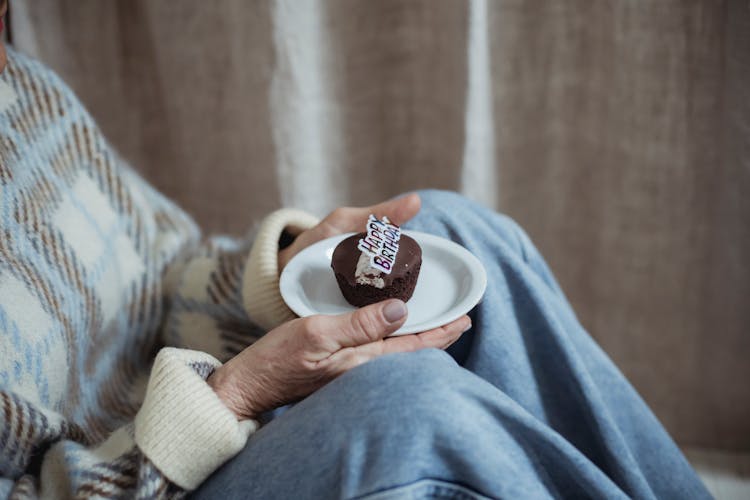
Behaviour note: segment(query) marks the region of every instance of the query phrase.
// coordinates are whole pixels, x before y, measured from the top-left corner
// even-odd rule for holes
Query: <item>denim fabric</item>
[[[446,353],[432,349],[414,353],[384,356],[348,372],[319,391],[275,417],[249,440],[245,450],[210,477],[196,494],[197,498],[596,498],[711,498],[693,470],[644,402],[579,323],[543,259],[524,232],[513,221],[451,193],[424,190],[422,213],[405,227],[448,237],[466,247],[482,261],[488,273],[488,287],[483,300],[472,313],[473,328]]]

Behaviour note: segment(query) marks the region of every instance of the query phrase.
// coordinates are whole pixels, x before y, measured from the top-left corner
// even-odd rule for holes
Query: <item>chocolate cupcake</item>
[[[339,287],[345,299],[352,305],[360,307],[391,298],[397,298],[406,302],[411,298],[417,282],[422,260],[422,250],[415,240],[405,235],[401,235],[398,227],[390,224],[386,217],[380,222],[372,216],[368,222],[368,232],[358,233],[341,241],[334,250],[331,262]]]

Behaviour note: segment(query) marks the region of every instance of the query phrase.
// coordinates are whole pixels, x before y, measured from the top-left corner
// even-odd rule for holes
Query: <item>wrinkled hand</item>
[[[273,330],[218,369],[209,377],[208,382],[224,402],[240,419],[257,417],[263,412],[302,399],[346,371],[384,354],[413,351],[430,347],[444,349],[457,340],[471,325],[469,317],[464,316],[445,326],[417,334],[385,338],[405,323],[407,312],[405,304],[396,298],[361,308],[351,313],[334,316],[317,315],[290,321]]]
[[[277,327],[217,370],[209,377],[208,382],[224,402],[240,418],[257,418],[261,413],[304,398],[348,370],[384,354],[413,351],[429,347],[445,349],[458,339],[472,325],[468,316],[464,316],[442,327],[416,334],[385,338],[404,324],[407,314],[406,305],[400,300],[392,299],[359,309],[351,313],[334,316],[317,315],[290,321]],[[417,194],[409,194],[373,206],[361,208],[339,208],[333,211],[316,226],[299,234],[291,245],[279,252],[279,273],[295,254],[313,243],[342,233],[363,231],[369,214],[382,218],[385,214],[394,223],[400,225],[414,217],[420,210],[421,200]]]
[[[318,241],[344,233],[364,231],[369,214],[373,214],[379,218],[386,216],[396,225],[402,225],[416,215],[421,207],[421,201],[418,194],[412,193],[388,200],[373,206],[360,208],[342,207],[335,210],[328,215],[316,226],[299,234],[290,246],[280,251],[278,257],[279,274],[291,258],[305,248]]]

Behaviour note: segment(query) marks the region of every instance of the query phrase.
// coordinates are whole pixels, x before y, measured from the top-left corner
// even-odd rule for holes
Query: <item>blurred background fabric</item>
[[[181,0],[12,0],[10,30],[15,47],[51,65],[76,91],[117,149],[151,182],[186,208],[208,231],[241,233],[272,209],[291,205],[322,215],[338,205],[366,205],[407,190],[430,187],[457,190],[520,221],[547,258],[585,326],[631,380],[680,444],[750,450],[750,1],[572,0],[561,2],[418,0],[261,0]]]

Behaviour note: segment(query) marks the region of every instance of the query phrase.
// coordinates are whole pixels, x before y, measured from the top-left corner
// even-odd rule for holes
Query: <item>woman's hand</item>
[[[466,315],[442,327],[417,334],[385,338],[404,324],[407,314],[406,305],[400,300],[392,299],[359,309],[351,313],[335,316],[312,316],[290,321],[274,329],[209,376],[208,382],[226,404],[239,418],[257,418],[261,413],[304,398],[344,372],[374,358],[388,353],[407,352],[431,347],[445,349],[458,339],[472,324]],[[373,206],[361,208],[337,208],[316,226],[299,234],[291,245],[279,252],[279,273],[292,257],[311,244],[335,235],[364,230],[369,213],[378,217],[387,216],[394,223],[400,225],[414,217],[420,210],[421,202],[418,194],[408,194]]]
[[[411,219],[420,211],[421,201],[417,193],[411,193],[369,207],[359,208],[342,207],[335,210],[328,215],[316,226],[299,234],[291,245],[279,252],[278,258],[279,274],[292,257],[308,246],[316,242],[330,237],[349,232],[359,232],[364,230],[370,213],[381,219],[385,214],[395,225],[401,225]]]
[[[208,382],[224,402],[240,419],[257,417],[263,412],[302,399],[346,371],[376,357],[390,353],[413,351],[430,347],[444,349],[457,340],[472,324],[466,315],[440,328],[417,334],[384,338],[397,330],[405,321],[407,314],[406,304],[397,299],[392,299],[361,308],[351,313],[335,316],[320,315],[297,319],[285,323],[273,330],[218,369],[209,377]]]

